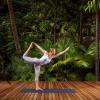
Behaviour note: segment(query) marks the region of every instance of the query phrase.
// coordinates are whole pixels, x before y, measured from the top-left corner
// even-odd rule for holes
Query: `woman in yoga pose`
[[[39,87],[38,80],[39,82],[40,69],[41,65],[43,65],[49,63],[52,59],[57,57],[61,55],[70,49],[68,48],[70,47],[67,48],[63,51],[57,54],[56,53],[56,49],[54,48],[50,48],[49,51],[47,51],[42,48],[37,44],[33,42],[32,41],[29,47],[23,55],[23,59],[26,61],[34,64],[35,74],[35,80],[36,86],[36,90],[43,90]],[[40,50],[40,52],[44,55],[40,58],[38,58],[34,57],[34,58],[27,56],[28,53],[30,49],[34,48],[32,47],[35,47]]]

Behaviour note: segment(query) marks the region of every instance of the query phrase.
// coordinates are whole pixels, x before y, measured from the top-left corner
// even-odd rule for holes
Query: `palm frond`
[[[78,67],[89,67],[89,63],[83,60],[78,60],[80,61],[76,61],[75,63],[77,66]]]
[[[73,58],[68,58],[62,61],[59,61],[53,65],[52,66],[50,69],[50,71],[54,71],[53,70],[58,68],[60,66],[65,65],[73,60],[71,59]]]

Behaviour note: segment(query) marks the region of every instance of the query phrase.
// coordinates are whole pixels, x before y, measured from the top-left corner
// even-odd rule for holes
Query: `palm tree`
[[[9,13],[10,16],[11,26],[13,34],[13,36],[15,44],[16,50],[18,54],[21,54],[22,50],[21,52],[21,46],[20,46],[18,34],[16,26],[14,13],[12,4],[12,0],[7,0]]]
[[[100,1],[98,0],[91,0],[93,1],[88,1],[87,6],[85,10],[85,11],[88,10],[89,10],[89,13],[91,11],[96,12],[96,56],[95,69],[96,77],[96,81],[100,80],[99,79],[99,11],[100,7],[99,4],[100,6]]]
[[[96,77],[97,75],[96,79],[98,82],[99,78],[99,37],[98,39],[99,35],[98,37],[99,33],[99,0],[96,0],[97,9],[96,10],[96,64],[95,62],[96,66],[95,70],[96,72]]]

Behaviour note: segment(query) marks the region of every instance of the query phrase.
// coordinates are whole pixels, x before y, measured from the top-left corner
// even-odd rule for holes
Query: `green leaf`
[[[82,66],[85,67],[89,67],[89,63],[87,63],[87,62],[83,60],[78,60],[80,61],[75,62],[76,65],[80,67]]]

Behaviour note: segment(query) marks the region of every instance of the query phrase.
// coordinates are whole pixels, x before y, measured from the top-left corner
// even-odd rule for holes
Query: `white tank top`
[[[52,60],[51,59],[50,60],[47,54],[45,54],[39,59],[41,60],[41,64],[39,65],[43,65],[48,63]]]

